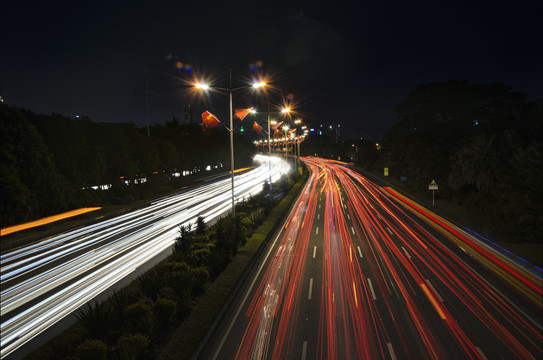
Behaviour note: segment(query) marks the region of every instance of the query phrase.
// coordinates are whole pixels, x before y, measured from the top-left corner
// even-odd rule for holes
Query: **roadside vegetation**
[[[541,265],[543,256],[543,168],[543,102],[527,102],[524,95],[512,91],[508,86],[501,84],[470,84],[466,81],[450,81],[420,85],[413,89],[395,110],[400,119],[386,135],[334,143],[334,137],[312,136],[302,144],[302,152],[352,162],[361,169],[377,175],[416,197],[431,206],[432,193],[427,188],[434,179],[440,188],[435,194],[437,207],[446,215],[494,241],[530,259],[533,263]],[[384,168],[388,168],[388,176],[384,176]]]
[[[205,173],[210,174],[227,171],[230,158],[228,137],[224,129],[219,128],[203,130],[199,124],[181,124],[174,118],[163,126],[155,125],[150,128],[151,137],[146,136],[146,129],[137,128],[133,123],[121,123],[117,124],[94,122],[86,117],[72,118],[59,114],[46,115],[0,104],[0,165],[0,223],[4,227],[87,206],[100,206],[123,205],[147,198],[161,196],[193,182],[193,175]],[[236,135],[235,144],[236,166],[240,168],[251,166],[256,151],[250,140],[245,135]]]
[[[304,180],[295,175],[285,176],[271,188],[266,183],[262,192],[236,207],[236,217],[226,216],[209,227],[201,216],[194,227],[180,227],[169,257],[138,277],[132,284],[111,294],[105,302],[90,302],[76,312],[77,323],[33,354],[26,358],[29,360],[64,359],[154,359],[158,357],[176,359],[187,358],[195,351],[198,344],[247,266],[277,222],[281,219]],[[199,312],[195,322],[193,317],[189,326],[179,330],[195,309]],[[231,270],[221,277],[222,272],[232,263]],[[166,346],[174,333],[174,345]],[[179,345],[191,353],[179,353]],[[216,296],[217,287],[223,291],[223,296]],[[204,296],[209,289],[214,289],[208,297]],[[205,306],[198,306],[202,301],[206,302]],[[297,179],[298,185],[291,190]],[[288,192],[289,197],[282,202]]]

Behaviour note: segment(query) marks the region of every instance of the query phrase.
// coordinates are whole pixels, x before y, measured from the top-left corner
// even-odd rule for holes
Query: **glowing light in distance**
[[[208,85],[204,83],[199,83],[195,84],[195,87],[199,89],[206,90],[210,89],[209,88],[209,85]]]

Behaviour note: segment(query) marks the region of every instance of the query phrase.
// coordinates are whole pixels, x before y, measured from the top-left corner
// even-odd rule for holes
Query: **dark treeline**
[[[427,191],[430,180],[435,180],[439,186],[439,197],[452,200],[462,205],[483,224],[485,232],[500,240],[518,242],[541,242],[543,230],[543,103],[527,103],[523,94],[512,92],[509,86],[501,84],[470,84],[466,81],[451,81],[421,85],[412,90],[404,101],[395,108],[400,120],[380,141],[345,141],[338,147],[330,147],[326,155],[330,156],[335,152],[348,162],[351,158],[368,170],[382,172],[384,167],[389,167],[389,176],[399,180],[404,176],[406,188],[418,192]],[[317,149],[326,149],[326,144],[318,144]]]
[[[218,128],[203,134],[200,125],[180,125],[175,118],[164,126],[151,126],[151,137],[146,137],[146,129],[140,129],[129,123],[114,124],[94,122],[85,117],[74,119],[58,114],[44,115],[21,109],[2,105],[1,111],[0,130],[1,155],[0,160],[1,221],[2,227],[85,206],[100,206],[125,203],[170,191],[191,181],[185,178],[170,176],[176,171],[204,170],[207,166],[224,165],[217,171],[229,171],[229,138],[226,130]],[[251,165],[255,148],[248,139],[240,135],[235,138],[236,167]],[[101,185],[111,185],[110,190],[94,190],[86,188]],[[143,177],[147,181],[134,186]],[[124,181],[130,181],[130,187]]]

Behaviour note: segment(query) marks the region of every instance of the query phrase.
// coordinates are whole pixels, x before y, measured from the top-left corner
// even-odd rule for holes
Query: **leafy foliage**
[[[76,351],[78,359],[83,360],[105,360],[107,357],[107,345],[102,341],[94,339],[88,339],[77,347]]]
[[[150,343],[150,339],[146,336],[138,333],[139,334],[128,335],[124,336],[119,339],[117,343],[118,354],[120,360],[132,360],[145,359],[148,352]]]
[[[90,302],[77,311],[75,315],[79,323],[85,331],[87,336],[94,339],[105,339],[106,335],[106,331],[111,325],[110,307],[105,303],[99,303],[95,301],[93,306]]]
[[[179,125],[175,119],[164,126],[151,127],[151,137],[147,137],[144,129],[139,129],[129,123],[114,124],[93,122],[85,117],[74,119],[59,114],[43,115],[1,104],[2,116],[0,120],[0,179],[1,219],[3,226],[14,224],[84,206],[102,206],[110,204],[121,204],[170,191],[183,185],[187,180],[182,177],[172,177],[172,172],[203,169],[208,165],[228,162],[228,137],[225,131],[217,130],[206,136],[198,125]],[[236,136],[236,164],[243,166],[251,164],[255,150],[250,140],[243,136]],[[110,185],[110,190],[93,190],[90,186]],[[139,183],[143,177],[147,181]]]
[[[543,107],[542,103],[526,103],[522,94],[513,92],[503,84],[470,84],[466,81],[450,81],[420,85],[410,92],[405,100],[395,108],[400,120],[381,142],[382,146],[372,166],[380,168],[388,166],[391,177],[408,177],[407,186],[414,190],[423,191],[431,180],[436,180],[440,187],[440,196],[451,198],[469,207],[486,225],[495,238],[507,241],[539,241],[543,230],[542,204],[543,200],[542,174],[543,160],[541,156]]]

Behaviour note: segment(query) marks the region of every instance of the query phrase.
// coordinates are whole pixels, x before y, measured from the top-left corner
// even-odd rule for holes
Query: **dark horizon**
[[[3,52],[0,95],[7,104],[41,113],[60,113],[67,116],[86,115],[96,122],[134,122],[139,128],[146,125],[144,69],[148,69],[149,107],[151,124],[163,124],[174,116],[182,121],[184,104],[192,104],[195,121],[205,109],[215,113],[222,119],[228,119],[228,100],[226,96],[195,97],[188,94],[187,83],[194,75],[217,78],[219,87],[228,87],[228,68],[233,67],[234,88],[251,76],[250,66],[261,60],[263,74],[273,77],[273,85],[279,88],[270,99],[276,105],[291,93],[301,117],[315,124],[331,125],[340,124],[353,135],[385,133],[398,119],[393,110],[417,85],[454,79],[478,83],[505,83],[514,91],[526,94],[528,101],[542,101],[543,55],[537,30],[541,5],[530,2],[515,3],[514,8],[504,3],[442,4],[427,2],[411,5],[401,3],[352,5],[347,2],[335,2],[333,7],[299,1],[293,3],[240,1],[234,3],[182,4],[171,2],[150,5],[144,2],[107,4],[100,2],[73,7],[66,4],[24,6],[11,3],[5,8],[10,15],[3,24],[7,51]],[[252,106],[258,98],[235,93],[234,107]],[[266,102],[261,98],[256,105],[262,108]],[[188,64],[193,72],[186,72]]]

